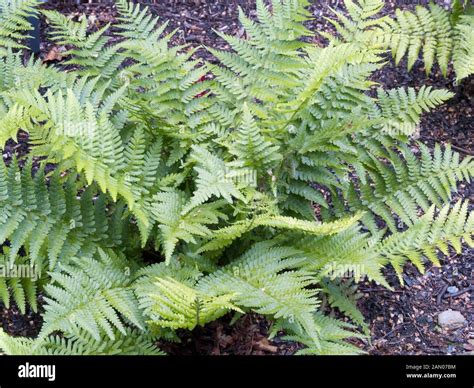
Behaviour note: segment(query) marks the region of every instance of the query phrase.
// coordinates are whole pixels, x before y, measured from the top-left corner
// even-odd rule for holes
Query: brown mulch
[[[18,308],[18,307],[13,304],[8,310],[0,303],[0,318],[1,328],[8,334],[14,336],[34,337],[38,335],[42,324],[42,320],[40,314],[35,313],[29,308],[27,308],[26,314],[23,315]]]
[[[474,251],[465,248],[461,254],[452,253],[448,258],[443,259],[441,268],[429,267],[423,276],[411,265],[407,265],[404,275],[405,286],[401,286],[390,268],[384,271],[395,292],[367,282],[361,284],[359,306],[369,324],[372,340],[355,342],[370,354],[461,354],[474,351],[474,307],[472,298]],[[474,154],[474,79],[467,80],[460,86],[454,85],[452,72],[445,79],[436,67],[430,75],[426,76],[422,63],[418,62],[409,74],[403,65],[395,66],[392,62],[373,77],[385,88],[405,86],[418,88],[422,85],[430,85],[436,88],[447,88],[455,93],[455,97],[422,119],[420,129],[420,141],[432,146],[436,143],[451,143],[454,149],[465,156]],[[258,315],[248,314],[230,326],[231,317],[227,316],[202,328],[180,333],[181,343],[161,342],[160,347],[168,353],[178,355],[204,355],[293,354],[300,346],[296,344],[284,343],[279,339],[267,340],[270,323]],[[244,32],[237,21],[239,5],[250,17],[255,17],[254,0],[221,0],[217,1],[199,0],[162,0],[149,6],[163,21],[169,20],[168,32],[179,28],[172,41],[177,44],[188,44],[193,47],[206,46],[225,50],[229,48],[224,40],[217,36],[214,30],[232,35],[243,36]],[[35,336],[40,325],[40,317],[30,312],[23,317],[16,308],[0,309],[0,321],[7,332],[14,335]],[[49,1],[47,8],[55,8],[68,15],[76,18],[83,13],[94,15],[97,27],[116,20],[116,12],[110,5],[98,4],[67,4]],[[333,27],[323,18],[330,15],[329,7],[343,12],[343,0],[314,0],[310,9],[315,19],[307,23],[311,29],[328,30]],[[466,327],[451,331],[442,331],[437,323],[437,314],[448,309],[460,311],[469,322]],[[41,58],[51,63],[60,62],[62,49],[45,38],[42,47]],[[425,4],[429,1],[389,0],[383,12],[389,14],[396,8],[413,9],[416,4]],[[471,209],[474,205],[474,184],[463,183],[455,198],[471,199]],[[24,154],[27,150],[25,139],[18,146],[11,143],[4,153],[4,157],[8,158],[13,154]],[[213,62],[213,56],[201,47],[195,55]],[[447,291],[449,286],[458,288],[458,293],[451,294]],[[445,6],[449,5],[450,0],[436,0],[438,4]],[[324,39],[316,35],[313,40],[323,43]],[[42,34],[46,37],[48,30],[43,28]]]
[[[298,344],[285,342],[278,338],[271,340],[267,339],[270,326],[270,322],[263,317],[255,314],[247,314],[243,316],[234,323],[232,321],[232,317],[230,314],[203,327],[199,327],[191,332],[187,331],[183,331],[177,332],[181,339],[180,343],[162,341],[158,343],[158,347],[170,355],[293,355],[301,346]]]
[[[364,347],[370,354],[461,354],[474,350],[469,341],[474,335],[472,324],[474,320],[474,306],[471,299],[472,293],[472,256],[473,252],[464,249],[463,253],[458,255],[454,253],[442,263],[442,268],[430,266],[423,275],[411,264],[407,265],[403,277],[405,285],[401,287],[392,271],[386,271],[387,278],[390,284],[396,285],[394,292],[372,284],[362,284],[359,290],[364,295],[359,301],[359,307],[369,323],[371,331],[372,343]],[[442,330],[437,323],[437,317],[439,313],[449,309],[460,311],[469,322],[467,326],[453,330]]]
[[[155,15],[159,16],[160,23],[169,22],[165,33],[175,32],[171,43],[178,45],[188,45],[192,47],[199,47],[195,56],[210,61],[214,61],[214,57],[204,47],[210,47],[223,50],[229,49],[228,44],[215,33],[218,32],[243,37],[244,31],[238,22],[238,8],[242,8],[250,17],[255,17],[255,0],[223,0],[215,1],[193,0],[161,0],[155,3],[146,4]],[[59,3],[50,1],[44,8],[58,10],[76,20],[84,13],[93,19],[97,29],[108,23],[116,23],[117,11],[108,4],[92,4],[88,3],[77,5],[73,2]],[[41,55],[43,59],[51,55],[55,58],[61,51],[53,44],[44,40]],[[47,36],[48,28],[42,30],[43,36]]]

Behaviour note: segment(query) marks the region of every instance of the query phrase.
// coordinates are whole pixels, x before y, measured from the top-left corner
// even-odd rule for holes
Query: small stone
[[[443,328],[452,329],[458,328],[464,326],[466,322],[466,320],[462,314],[460,312],[449,309],[440,313],[438,316],[438,321],[439,325]]]
[[[451,294],[453,294],[459,291],[459,289],[455,286],[451,286],[447,288],[447,292]]]
[[[464,344],[463,347],[466,351],[474,351],[474,340],[468,340],[468,343]]]

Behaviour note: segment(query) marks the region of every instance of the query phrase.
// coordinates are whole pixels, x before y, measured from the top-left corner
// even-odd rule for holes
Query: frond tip
[[[86,257],[76,259],[73,265],[61,266],[61,271],[49,273],[53,282],[45,287],[47,293],[43,326],[39,338],[43,339],[56,330],[71,332],[82,329],[89,333],[94,339],[99,340],[102,334],[106,334],[110,339],[115,339],[114,328],[126,335],[126,329],[124,321],[120,319],[119,314],[134,326],[143,330],[144,326],[143,318],[138,306],[138,302],[130,286],[131,280],[127,273],[124,262],[117,256],[110,256],[100,250],[97,259]]]
[[[399,276],[401,282],[403,283],[402,275],[403,265],[406,261],[411,261],[420,271],[424,272],[426,258],[439,267],[440,265],[437,250],[448,257],[450,245],[459,255],[461,251],[463,242],[469,247],[474,247],[474,213],[468,213],[468,203],[459,201],[452,208],[446,204],[436,215],[435,206],[431,206],[429,210],[404,232],[392,235],[382,242],[376,252],[393,266]]]

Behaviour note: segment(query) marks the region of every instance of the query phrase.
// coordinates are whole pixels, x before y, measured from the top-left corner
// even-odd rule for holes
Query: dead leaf
[[[262,338],[254,343],[254,345],[258,350],[267,351],[265,352],[275,353],[278,351],[278,347],[271,345],[267,338]]]
[[[63,59],[64,47],[54,46],[47,54],[43,60],[44,64],[46,62],[60,61]]]

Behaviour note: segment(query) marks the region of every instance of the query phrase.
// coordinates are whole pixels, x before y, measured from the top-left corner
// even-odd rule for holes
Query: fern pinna
[[[336,38],[327,33],[323,34],[332,41],[346,41],[372,45],[377,44],[390,50],[397,64],[406,56],[408,70],[411,69],[421,54],[427,75],[431,72],[435,63],[439,65],[442,73],[446,76],[451,58],[458,82],[470,76],[474,71],[473,63],[474,55],[472,48],[474,36],[474,6],[468,0],[451,0],[450,11],[432,2],[426,8],[418,4],[413,12],[397,10],[394,18],[386,16],[377,18],[384,5],[383,0],[364,0],[357,3],[353,1],[346,1],[348,16],[333,11],[338,18],[330,21],[336,28],[340,36]]]
[[[310,43],[313,33],[304,26],[309,16],[306,0],[273,0],[270,6],[258,0],[255,20],[240,12],[245,39],[221,34],[231,48],[228,52],[210,49],[218,63],[196,60],[192,49],[170,46],[171,35],[164,35],[166,24],[151,15],[144,6],[116,0],[118,17],[112,31],[122,39],[111,41],[107,26],[91,33],[84,18],[76,22],[51,11],[38,11],[34,0],[0,1],[0,145],[16,140],[20,130],[27,134],[31,155],[25,160],[14,159],[0,165],[0,264],[7,269],[24,266],[38,270],[35,278],[21,278],[8,271],[0,279],[0,299],[7,308],[14,301],[23,313],[28,306],[37,311],[37,296],[41,293],[43,325],[37,338],[15,338],[0,332],[0,349],[9,354],[161,354],[155,345],[158,339],[178,339],[176,330],[199,327],[228,314],[260,313],[273,320],[272,333],[303,344],[302,354],[349,354],[362,352],[347,339],[367,337],[367,324],[356,306],[357,283],[364,277],[390,288],[381,270],[391,264],[402,281],[403,265],[409,260],[423,272],[427,262],[440,265],[440,253],[448,255],[450,247],[459,252],[463,243],[473,247],[474,219],[467,202],[449,205],[460,180],[469,182],[474,174],[474,159],[462,158],[447,145],[430,151],[424,144],[410,142],[423,114],[447,101],[453,94],[431,88],[382,90],[373,95],[371,75],[385,65],[387,50],[392,49],[398,61],[408,52],[410,67],[422,46],[427,70],[436,59],[444,71],[455,46],[453,57],[459,81],[472,73],[470,34],[456,33],[469,30],[470,8],[457,1],[450,16],[438,7],[396,14],[396,19],[376,17],[383,6],[382,0],[345,1],[348,14],[335,13],[336,35],[323,34],[331,41],[325,48]],[[50,37],[68,47],[66,62],[70,71],[22,58],[22,36],[29,27],[24,15],[42,12],[53,28]],[[352,323],[327,317],[320,300],[325,299]],[[356,269],[353,280],[342,279],[342,267]],[[442,20],[442,28],[432,29],[436,19]],[[152,251],[155,263],[143,259]]]

